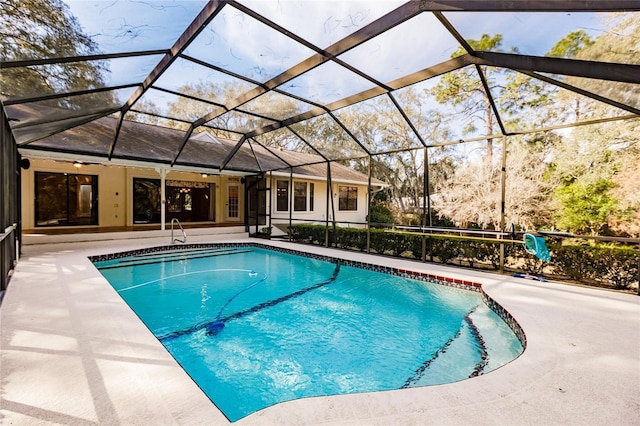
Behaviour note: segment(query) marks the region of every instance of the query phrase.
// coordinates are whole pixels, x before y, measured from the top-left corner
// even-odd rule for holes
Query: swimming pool
[[[472,283],[319,256],[300,256],[289,250],[275,250],[253,244],[217,245],[158,248],[91,258],[115,289],[214,403],[232,421],[279,402],[304,397],[397,389],[458,381],[488,372],[516,358],[523,350],[524,336],[515,322]]]

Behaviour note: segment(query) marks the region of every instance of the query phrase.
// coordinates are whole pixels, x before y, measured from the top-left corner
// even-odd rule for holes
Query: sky
[[[206,3],[202,0],[148,1],[132,0],[67,0],[71,11],[102,52],[111,53],[170,48]],[[186,50],[185,54],[262,82],[279,74],[312,55],[313,50],[267,27],[234,7],[226,5]],[[423,13],[414,18],[340,56],[345,61],[381,82],[385,83],[444,61],[457,49],[458,43],[431,13]],[[252,9],[321,49],[331,45],[401,5],[404,1],[388,0],[380,1],[272,0],[241,0],[242,4]],[[446,16],[466,39],[478,39],[483,34],[503,34],[502,50],[507,51],[516,46],[519,53],[543,56],[559,39],[580,28],[596,38],[603,30],[602,16],[591,13],[490,13],[446,12]],[[373,84],[332,62],[328,62],[281,86],[284,91],[326,104],[371,88]],[[220,84],[234,79],[208,68],[180,59],[156,82],[157,86],[178,91],[181,86],[205,81]],[[160,60],[160,56],[110,60],[111,85],[141,82]],[[149,91],[145,97],[161,107],[176,98],[158,91]]]
[[[207,2],[201,0],[156,1],[112,0],[101,1],[67,0],[72,12],[104,53],[169,48]],[[311,55],[312,51],[292,40],[268,28],[231,6],[225,6],[222,11],[187,50],[187,54],[259,80],[270,78]],[[383,35],[343,55],[341,59],[363,70],[380,81],[385,82],[446,60],[457,47],[457,43],[430,13],[423,13]],[[282,1],[253,0],[240,2],[321,48],[325,48],[402,4],[396,0],[374,1]],[[602,29],[600,19],[593,13],[554,14],[534,13],[494,13],[486,14],[470,13],[444,13],[466,38],[479,38],[483,33],[504,35],[503,49],[515,46],[524,54],[543,55],[563,36],[576,29],[583,29],[595,36]],[[113,79],[132,78],[143,75],[158,62],[159,57],[141,59],[134,65],[131,60],[112,62]],[[319,91],[310,84],[333,84],[342,82],[341,67],[333,67],[297,83],[308,92]]]

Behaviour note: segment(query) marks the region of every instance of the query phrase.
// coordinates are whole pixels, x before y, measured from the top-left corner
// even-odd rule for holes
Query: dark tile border
[[[347,260],[332,256],[320,255],[292,249],[271,246],[258,243],[205,243],[201,244],[188,244],[159,246],[102,255],[88,256],[92,263],[119,259],[142,254],[178,252],[187,249],[209,248],[213,249],[232,248],[246,248],[255,247],[278,252],[306,257],[332,263],[339,262],[344,265],[417,280],[459,289],[481,293],[482,298],[491,310],[504,320],[525,348],[527,343],[525,333],[512,315],[483,291],[481,283],[425,273],[399,268],[371,264],[363,262]]]

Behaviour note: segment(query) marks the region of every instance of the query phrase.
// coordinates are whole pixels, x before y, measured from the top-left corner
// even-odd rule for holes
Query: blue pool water
[[[508,326],[484,302],[478,293],[252,246],[231,248],[196,248],[183,252],[145,254],[94,263],[114,288],[221,411],[232,421],[279,402],[303,397],[387,390],[452,382],[486,373],[511,361],[523,351],[522,345]]]

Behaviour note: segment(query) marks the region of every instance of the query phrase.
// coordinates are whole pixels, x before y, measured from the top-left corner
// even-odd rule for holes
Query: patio
[[[640,381],[640,300],[637,296],[551,282],[544,283],[405,260],[393,260],[393,266],[482,282],[484,290],[515,317],[526,333],[528,345],[523,355],[508,365],[486,375],[452,384],[385,392],[302,399],[279,404],[242,419],[239,424],[638,424],[640,409],[637,392]],[[173,424],[192,425],[229,423],[167,352],[86,258],[91,255],[166,244],[166,238],[151,237],[140,240],[127,239],[90,242],[58,243],[26,245],[0,309],[1,343],[2,418],[4,424]],[[330,250],[330,254],[371,263],[389,264],[386,257]],[[327,253],[327,249],[274,241],[250,240],[258,243],[292,247],[297,250]],[[238,237],[204,235],[191,237],[190,242],[238,241]]]

